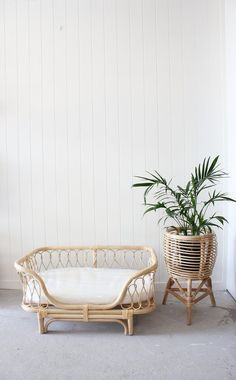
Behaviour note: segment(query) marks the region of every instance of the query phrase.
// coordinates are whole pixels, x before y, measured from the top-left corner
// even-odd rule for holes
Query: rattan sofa
[[[157,268],[157,260],[154,252],[150,247],[130,246],[95,246],[93,247],[47,247],[36,249],[15,262],[15,267],[20,276],[23,287],[23,295],[22,306],[24,310],[37,313],[40,333],[47,333],[49,324],[56,321],[90,321],[115,322],[123,325],[125,334],[133,335],[133,319],[134,315],[149,313],[155,309],[154,282],[155,272]]]

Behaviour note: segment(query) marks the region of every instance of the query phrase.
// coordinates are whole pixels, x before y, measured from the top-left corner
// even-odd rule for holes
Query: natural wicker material
[[[22,306],[24,310],[38,313],[39,333],[46,333],[50,323],[60,320],[69,321],[87,321],[116,322],[122,325],[126,334],[133,335],[133,316],[137,314],[144,314],[153,311],[155,307],[154,288],[154,282],[155,272],[157,268],[157,260],[154,252],[150,247],[130,246],[96,246],[88,247],[48,247],[40,248],[21,258],[15,262],[15,267],[20,276],[23,287],[23,295]],[[110,304],[73,304],[60,302],[50,295],[43,280],[40,276],[40,272],[54,268],[65,268],[67,267],[113,268],[132,269],[137,269],[136,273],[128,279],[125,285],[117,296],[116,300]],[[127,304],[122,303],[127,294],[131,300],[131,303]],[[47,298],[47,303],[41,303],[42,295]],[[136,283],[142,281],[141,291]],[[145,296],[145,301],[141,301],[143,293]],[[34,302],[37,296],[37,303]]]
[[[217,244],[215,233],[209,233],[198,236],[191,236],[177,235],[176,230],[170,230],[164,234],[164,256],[167,269],[169,276],[163,300],[163,304],[165,304],[169,293],[173,295],[187,306],[187,324],[190,325],[192,318],[192,306],[204,298],[209,295],[213,306],[215,306],[215,301],[212,289],[211,275],[213,270],[216,258]],[[198,287],[192,289],[192,281],[197,281],[195,280],[201,281]],[[187,280],[187,288],[183,288],[180,283],[181,280]],[[202,293],[200,297],[198,293]],[[175,284],[174,289],[172,286]]]

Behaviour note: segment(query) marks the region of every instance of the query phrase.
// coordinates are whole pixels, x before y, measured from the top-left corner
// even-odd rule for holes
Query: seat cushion
[[[52,296],[62,303],[75,304],[109,304],[114,302],[131,276],[135,274],[137,270],[128,269],[98,268],[80,268],[71,267],[67,268],[61,268],[53,269],[42,272],[39,273],[43,280],[50,295]],[[143,301],[147,299],[147,294],[143,288],[143,283],[142,279],[138,279],[130,291],[132,295],[133,302]],[[149,291],[149,297],[152,296],[151,277],[149,276],[145,276],[145,288],[148,293]],[[38,297],[35,291],[33,294],[32,298],[29,289],[25,298],[38,304]],[[127,294],[123,303],[131,303],[130,295]],[[41,303],[45,303],[47,302],[44,296],[41,296]]]

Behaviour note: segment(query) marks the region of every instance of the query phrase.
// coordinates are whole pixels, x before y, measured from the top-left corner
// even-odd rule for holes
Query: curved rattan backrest
[[[152,248],[148,247],[134,246],[101,246],[83,247],[47,247],[36,249],[29,254],[21,258],[15,262],[15,267],[20,276],[23,286],[23,305],[36,309],[42,304],[42,293],[47,297],[47,304],[52,304],[58,307],[74,309],[78,309],[82,305],[72,305],[64,304],[54,298],[48,291],[41,276],[41,272],[56,268],[78,267],[109,268],[136,269],[135,273],[128,278],[127,282],[121,290],[121,294],[117,294],[117,299],[108,307],[113,307],[117,305],[122,305],[122,308],[129,309],[129,308],[137,310],[147,306],[151,307],[155,304],[154,297],[154,278],[157,265],[157,261],[156,256]],[[128,293],[131,301],[128,306],[123,305],[123,300]],[[143,293],[147,296],[146,300],[142,301]]]
[[[132,246],[96,246],[92,247],[46,247],[37,249],[17,261],[16,264],[22,267],[27,268],[39,273],[39,272],[55,268],[78,267],[118,268],[122,268],[123,269],[128,268],[140,270],[150,266],[156,264],[156,257],[152,249],[148,247]]]
[[[164,257],[169,275],[175,278],[182,277],[180,278],[201,279],[210,277],[215,263],[217,250],[217,243],[215,234],[213,233],[204,234],[199,236],[189,236],[177,235],[176,230],[165,232],[164,239]]]

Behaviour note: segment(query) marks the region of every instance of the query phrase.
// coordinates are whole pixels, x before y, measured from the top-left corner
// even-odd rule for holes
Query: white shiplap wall
[[[206,155],[224,154],[223,79],[223,8],[221,0],[90,0],[0,0],[0,124],[1,164],[0,199],[1,206],[0,253],[0,287],[17,287],[17,278],[13,268],[14,260],[35,247],[53,244],[149,244],[157,250],[160,263],[158,282],[166,281],[166,272],[160,256],[161,236],[155,217],[149,214],[143,219],[142,192],[130,190],[134,175],[143,175],[145,170],[159,169],[167,177],[173,177],[180,183],[186,179],[186,174]],[[219,256],[214,280],[223,288],[223,265],[224,245],[220,235]]]
[[[236,18],[236,2],[232,0],[227,0],[225,8],[225,38],[226,44],[225,48],[226,58],[226,120],[228,128],[227,131],[228,151],[227,149],[228,157],[228,166],[231,174],[229,182],[229,187],[232,195],[236,200],[236,170],[235,151],[236,131],[235,127],[236,121],[236,110],[235,106],[236,92],[236,75],[235,71],[236,61],[236,52],[235,48],[236,44],[236,26],[235,22]],[[226,287],[236,300],[236,260],[235,256],[236,242],[236,207],[231,205],[229,208],[228,216],[229,220],[228,237],[228,244],[227,249],[228,253],[227,262]]]

